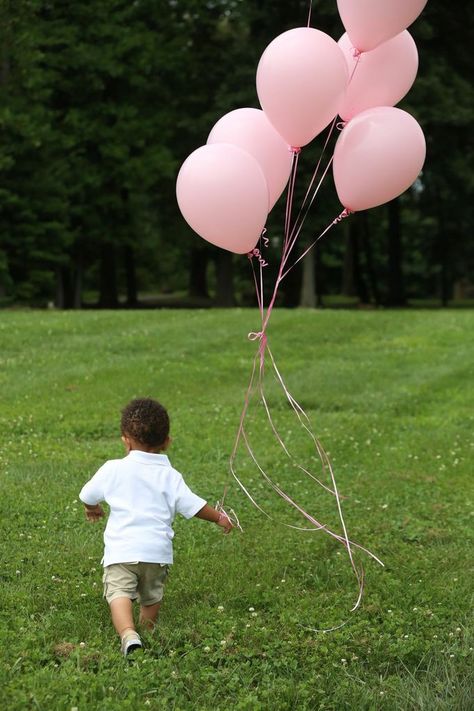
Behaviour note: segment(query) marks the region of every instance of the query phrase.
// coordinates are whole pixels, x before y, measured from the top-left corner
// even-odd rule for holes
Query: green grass
[[[288,387],[310,416],[315,432],[331,454],[350,536],[383,558],[385,569],[361,554],[367,577],[361,609],[350,614],[358,590],[344,548],[322,533],[301,533],[280,524],[304,522],[270,491],[242,449],[237,470],[261,506],[277,520],[272,522],[257,511],[233,482],[226,501],[238,512],[244,531],[224,538],[214,526],[198,520],[176,520],[175,563],[168,582],[158,630],[143,658],[132,665],[122,660],[101,593],[102,524],[86,524],[78,499],[79,489],[104,460],[122,455],[118,424],[120,408],[135,395],[156,395],[170,410],[174,443],[169,457],[195,491],[214,503],[229,481],[228,464],[256,345],[247,340],[247,333],[258,329],[258,315],[252,310],[225,311],[69,312],[2,312],[0,320],[0,437],[2,557],[1,706],[9,711],[42,710],[202,709],[343,711],[408,709],[464,711],[474,708],[472,601],[474,497],[471,474],[474,443],[473,349],[474,315],[473,311],[276,311],[271,320],[270,343]],[[271,438],[260,407],[254,402],[249,420],[252,444],[264,468],[315,515],[337,527],[334,502],[296,468]],[[312,447],[268,370],[266,378],[268,402],[295,460],[318,470]],[[333,633],[311,632],[345,623]]]

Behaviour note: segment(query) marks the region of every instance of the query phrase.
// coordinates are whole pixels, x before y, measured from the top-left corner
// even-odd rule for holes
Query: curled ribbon
[[[261,267],[265,267],[268,266],[268,262],[265,261],[258,248],[254,248],[253,250],[248,253],[249,260],[255,257],[257,258]]]
[[[331,224],[335,225],[342,221],[343,219],[349,217],[352,213],[353,215],[353,211],[347,208],[345,208],[338,217],[335,218]]]
[[[259,340],[262,339],[265,334],[263,331],[258,331],[260,332],[250,332],[248,335],[248,340],[253,341]]]

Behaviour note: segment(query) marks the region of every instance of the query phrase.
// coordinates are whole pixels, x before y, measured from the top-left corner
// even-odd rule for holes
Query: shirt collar
[[[138,450],[131,450],[127,456],[134,461],[140,462],[146,464],[151,464],[168,465],[170,464],[168,456],[164,454],[146,452]]]

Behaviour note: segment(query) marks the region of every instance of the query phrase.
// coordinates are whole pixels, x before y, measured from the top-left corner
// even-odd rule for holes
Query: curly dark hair
[[[137,398],[128,403],[122,411],[121,424],[121,430],[123,435],[132,437],[140,443],[150,447],[159,447],[164,444],[169,434],[170,425],[168,413],[164,407],[158,402],[150,398]]]

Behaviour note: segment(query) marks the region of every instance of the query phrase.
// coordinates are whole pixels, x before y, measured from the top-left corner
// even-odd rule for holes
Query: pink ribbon
[[[266,262],[258,248],[254,248],[251,252],[248,253],[249,260],[255,257],[257,258],[259,262],[261,267],[265,267],[268,266],[268,262]]]
[[[329,230],[351,214],[351,210],[346,208],[337,216],[292,265],[287,265],[307,213],[301,218],[303,207],[315,178],[316,170],[295,224],[291,228],[291,216],[298,160],[300,149],[292,147],[293,161],[288,190],[285,220],[285,232],[281,258],[278,273],[269,303],[265,310],[264,299],[263,268],[268,265],[257,247],[248,254],[252,268],[261,323],[260,330],[248,333],[249,341],[258,341],[258,348],[254,356],[250,379],[246,392],[238,429],[229,463],[231,475],[256,508],[268,518],[274,520],[260,505],[238,476],[236,470],[236,460],[239,447],[242,442],[251,459],[265,482],[285,501],[301,515],[311,525],[305,527],[282,523],[286,527],[307,532],[323,531],[343,545],[346,550],[358,584],[358,595],[351,611],[356,610],[360,604],[364,587],[364,570],[357,568],[352,549],[357,549],[367,554],[382,566],[380,559],[366,548],[350,540],[343,515],[341,502],[344,497],[339,493],[332,465],[322,445],[313,432],[309,418],[287,388],[268,343],[267,329],[280,284],[289,272]],[[330,485],[325,484],[305,467],[295,461],[295,466],[335,498],[342,533],[336,533],[305,510],[274,481],[261,466],[253,450],[245,425],[250,405],[255,395],[261,404],[276,441],[288,458],[294,461],[293,456],[277,428],[265,393],[264,382],[266,360],[267,356],[272,372],[300,425],[310,437],[320,460],[323,473],[329,477]],[[311,205],[332,162],[331,157],[311,200]],[[259,274],[254,270],[253,257],[259,262]],[[227,490],[227,486],[219,506],[223,507]],[[264,231],[261,237],[269,244]]]

